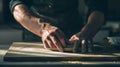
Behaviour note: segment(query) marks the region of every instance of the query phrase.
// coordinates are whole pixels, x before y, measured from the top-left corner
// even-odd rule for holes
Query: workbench
[[[57,67],[62,67],[62,66],[69,66],[69,67],[75,66],[75,67],[81,66],[82,67],[83,66],[83,67],[88,67],[89,66],[89,67],[95,67],[97,66],[100,67],[100,66],[109,66],[109,67],[113,67],[113,66],[119,67],[120,66],[119,57],[120,56],[120,53],[112,53],[112,54],[108,54],[106,55],[104,54],[104,55],[97,54],[96,56],[98,56],[96,59],[98,60],[95,60],[95,59],[93,60],[92,58],[91,60],[89,59],[90,57],[94,57],[93,54],[71,54],[71,53],[62,53],[59,55],[59,52],[53,52],[53,54],[50,54],[50,55],[46,55],[46,53],[45,52],[41,54],[40,53],[39,51],[40,50],[39,47],[40,47],[40,43],[31,43],[30,42],[29,43],[27,42],[27,43],[24,42],[14,42],[11,46],[6,46],[6,48],[3,48],[3,46],[5,46],[5,45],[1,45],[2,47],[0,47],[0,48],[3,48],[3,49],[0,49],[0,54],[2,52],[2,54],[0,55],[0,58],[2,58],[2,59],[0,59],[1,61],[0,61],[0,67],[9,67],[9,66],[16,66],[19,67],[20,66],[21,67],[21,66],[29,66],[29,67],[33,67],[33,66],[39,67],[40,66],[48,67],[48,66],[57,66]],[[43,60],[43,59],[40,59],[41,57],[47,57],[48,58],[48,60],[45,60],[45,58],[44,58],[44,61],[40,61]],[[68,59],[62,59],[62,61],[60,60],[61,59],[61,57],[65,57],[65,58],[69,56],[69,58]],[[50,58],[53,58],[56,59],[56,58],[59,58],[59,59],[57,59],[58,61],[55,61],[55,60],[50,60]],[[76,57],[80,59],[74,59],[74,60],[71,60],[71,57]],[[12,49],[13,47],[11,47],[11,46],[18,47],[16,49],[14,49],[14,52],[13,49]],[[81,57],[84,57],[84,59],[82,61],[81,58],[79,58],[80,56],[77,55],[81,55]],[[90,61],[84,60],[85,58],[88,58]],[[57,54],[58,57],[54,58],[55,55]],[[23,45],[20,44],[24,44],[24,48],[22,48],[23,47]],[[44,49],[41,49],[41,52],[43,52],[42,50],[44,50]],[[97,58],[101,58],[101,60]],[[21,49],[21,51],[18,50]],[[49,51],[49,50],[46,50],[46,51]],[[4,58],[7,57],[7,59]],[[25,44],[27,44],[26,46]],[[11,50],[13,51],[11,52]],[[9,55],[10,53],[11,55]],[[16,57],[16,59],[14,59]],[[37,57],[36,59],[35,57]],[[110,59],[112,57],[112,59]],[[104,58],[103,60],[102,58]],[[106,60],[105,58],[107,58]],[[39,59],[38,61],[37,59]],[[64,62],[63,60],[65,60]],[[68,60],[70,60],[69,62]],[[42,55],[40,56],[40,55]],[[72,56],[70,57],[70,56]],[[27,58],[27,57],[29,57]],[[10,58],[12,58],[10,59]],[[105,59],[105,61],[104,60]],[[17,44],[17,45],[16,44]],[[15,45],[16,45],[16,46]],[[8,51],[7,51],[8,50]],[[11,53],[12,53],[12,54]],[[7,55],[8,54],[8,55]],[[8,55],[9,55],[9,56]],[[19,55],[19,56],[18,56]],[[62,56],[61,56],[62,55]],[[107,57],[108,57],[108,58]],[[31,59],[30,59],[31,58]],[[69,58],[70,58],[70,59]],[[116,59],[117,58],[117,59]],[[110,60],[109,60],[110,59]]]

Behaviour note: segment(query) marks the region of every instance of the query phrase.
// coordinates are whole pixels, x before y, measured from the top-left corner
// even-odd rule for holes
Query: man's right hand
[[[63,47],[67,46],[66,45],[65,41],[65,37],[62,31],[56,27],[49,24],[49,22],[48,24],[46,20],[44,21],[43,22],[43,18],[39,18],[35,16],[32,15],[29,11],[27,6],[23,4],[19,4],[15,6],[13,11],[13,15],[18,22],[25,28],[35,34],[42,38],[42,40],[44,44],[45,48],[52,49],[53,48],[57,48],[59,52],[60,51],[63,52]]]
[[[65,36],[63,32],[58,28],[49,24],[50,23],[42,23],[42,41],[44,45],[44,47],[51,50],[55,48],[59,51],[62,52],[63,52],[63,48],[66,47]]]

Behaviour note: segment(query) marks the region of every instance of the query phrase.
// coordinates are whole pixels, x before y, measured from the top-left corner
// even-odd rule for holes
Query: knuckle
[[[56,44],[58,44],[56,40],[55,39],[54,44],[58,45]]]

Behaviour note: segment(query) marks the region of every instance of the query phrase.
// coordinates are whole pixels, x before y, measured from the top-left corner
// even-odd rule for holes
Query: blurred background
[[[26,30],[17,23],[14,19],[9,10],[9,1],[11,0],[0,0],[0,44],[6,43],[7,44],[17,41],[17,42],[20,41],[31,41],[33,42],[40,41],[40,38],[39,38],[30,32]],[[120,6],[119,8],[120,4],[120,0],[108,0],[108,12],[107,19],[106,23],[107,22],[103,27],[97,34],[94,39],[94,41],[99,41],[103,39],[103,38],[110,37],[120,37]],[[80,11],[81,16],[84,17],[87,11],[87,8],[83,2],[83,0],[79,0],[81,5],[83,5],[78,8],[81,8],[82,11]]]

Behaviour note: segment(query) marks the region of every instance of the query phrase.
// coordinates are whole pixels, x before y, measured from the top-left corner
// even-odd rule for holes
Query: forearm
[[[84,36],[85,34],[85,37],[90,37],[90,38],[94,37],[94,36],[99,30],[103,24],[104,22],[104,14],[98,11],[95,11],[91,13],[88,18],[87,24],[83,27],[81,31]]]
[[[39,36],[41,36],[42,32],[41,29],[40,18],[38,18],[34,16],[32,16],[28,10],[28,9],[25,5],[21,4],[16,6],[15,7],[13,11],[13,15],[16,20],[24,27],[28,30],[35,34]]]

